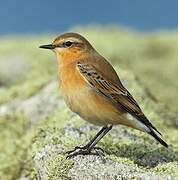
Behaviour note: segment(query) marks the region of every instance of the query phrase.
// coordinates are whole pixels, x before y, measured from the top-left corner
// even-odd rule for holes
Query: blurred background
[[[141,0],[95,1],[94,0],[86,1],[79,0],[73,1],[45,0],[41,1],[33,0],[28,1],[20,0],[1,0],[0,5],[0,111],[0,137],[1,141],[0,146],[2,153],[0,153],[0,176],[3,179],[14,178],[20,172],[19,159],[25,156],[26,152],[24,149],[30,144],[29,135],[22,150],[21,145],[24,135],[29,128],[33,127],[36,122],[47,117],[51,113],[61,106],[56,100],[61,98],[59,91],[58,93],[57,78],[57,64],[53,53],[39,49],[39,45],[52,42],[55,37],[61,33],[71,31],[80,33],[86,37],[96,49],[110,61],[118,71],[123,69],[134,74],[136,81],[141,84],[150,99],[157,104],[157,111],[164,120],[158,123],[166,125],[167,130],[172,131],[171,127],[176,131],[178,127],[178,80],[177,82],[178,71],[178,1],[174,0],[170,1],[154,0],[145,1]],[[16,164],[17,169],[11,168],[12,164]],[[135,99],[139,99],[139,94],[136,93]],[[14,157],[12,156],[18,152],[18,156]],[[12,176],[7,176],[8,170]],[[174,143],[175,139],[170,141]],[[124,83],[125,77],[122,79]],[[24,119],[27,119],[28,124]]]
[[[26,33],[46,33],[57,32],[65,31],[74,26],[79,25],[97,24],[108,25],[118,25],[142,31],[169,30],[175,30],[178,25],[177,23],[178,13],[177,9],[178,3],[176,0],[169,1],[167,0],[163,1],[161,0],[153,1],[155,0],[145,1],[139,0],[131,1],[127,0],[109,1],[102,1],[100,0],[96,1],[92,0],[90,1],[86,1],[78,0],[74,2],[69,0],[70,1],[64,1],[54,0],[51,2],[50,0],[38,1],[33,0],[29,1],[17,0],[13,1],[9,0],[2,0],[0,8],[0,18],[1,24],[0,33],[3,34]]]

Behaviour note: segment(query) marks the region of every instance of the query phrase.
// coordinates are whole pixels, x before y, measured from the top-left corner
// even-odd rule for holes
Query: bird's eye
[[[67,47],[69,47],[73,44],[72,43],[71,41],[67,41],[63,44]]]

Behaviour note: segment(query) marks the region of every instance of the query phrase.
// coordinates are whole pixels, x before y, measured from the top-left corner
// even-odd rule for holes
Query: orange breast
[[[79,73],[79,71],[75,68],[75,64],[71,64],[61,69],[59,75],[60,73],[61,90],[62,92],[66,103],[72,111],[78,114],[83,118],[88,121],[94,124],[101,125],[114,124],[118,124],[121,119],[123,119],[122,114],[121,112],[120,112],[113,106],[111,102],[102,95],[98,93],[89,86],[88,84]]]

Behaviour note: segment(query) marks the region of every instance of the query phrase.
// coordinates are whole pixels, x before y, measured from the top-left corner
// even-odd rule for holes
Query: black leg
[[[89,141],[89,143],[84,146],[79,147],[81,146],[76,146],[73,150],[65,152],[68,154],[69,154],[77,150],[78,149],[88,149],[90,146],[97,138],[102,132],[103,134],[103,130],[104,132],[107,128],[107,126],[105,126],[94,136],[95,137],[91,139],[93,140]]]
[[[94,148],[97,143],[112,129],[112,125],[111,125],[107,127],[104,131],[100,133],[98,137],[90,144],[89,148],[90,150]]]
[[[82,147],[76,146],[78,147],[73,148],[75,149],[67,152],[68,154],[67,158],[74,157],[72,156],[81,155],[79,154],[85,155],[90,154],[92,149],[99,149],[103,151],[101,148],[97,147],[94,146],[112,129],[112,125],[108,126],[106,126],[101,129],[90,142],[86,145]],[[79,151],[76,150],[80,149],[79,150]]]

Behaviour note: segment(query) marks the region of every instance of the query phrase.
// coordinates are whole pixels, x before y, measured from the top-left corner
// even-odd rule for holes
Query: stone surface
[[[38,92],[39,93],[33,96],[28,99],[24,100],[17,100],[11,103],[8,103],[4,105],[0,106],[0,116],[6,115],[7,114],[11,112],[16,112],[23,113],[26,117],[32,124],[38,121],[47,117],[56,110],[65,106],[64,101],[59,97],[59,93],[57,94],[56,95],[55,88],[56,90],[58,86],[57,82],[52,82],[50,83]]]
[[[59,94],[57,96],[56,89],[58,89],[56,82],[50,82],[35,95],[25,100],[4,105],[0,107],[1,116],[8,115],[11,111],[22,113],[31,125],[31,129],[35,128],[37,131],[33,132],[32,139],[27,159],[30,159],[30,165],[25,165],[21,173],[21,179],[41,179],[45,180],[52,179],[70,179],[74,180],[81,179],[96,179],[100,180],[107,179],[131,179],[135,178],[140,179],[172,179],[171,169],[164,173],[157,167],[161,167],[172,161],[176,154],[171,151],[173,150],[167,150],[161,147],[152,139],[143,133],[123,126],[115,126],[112,130],[98,145],[105,150],[105,156],[87,155],[89,156],[78,156],[67,160],[65,151],[73,149],[77,145],[85,144],[96,134],[100,127],[92,125],[82,120],[76,115],[70,112],[65,105]],[[148,98],[144,90],[137,81],[134,80],[134,76],[129,75],[128,81],[128,85],[137,87],[137,94],[141,95],[139,100],[148,112],[150,105],[155,107],[155,103],[151,100],[143,102],[145,98]],[[160,118],[158,114],[152,112],[152,117]],[[127,72],[123,71],[122,75],[127,75]],[[151,141],[152,146],[149,145]],[[176,165],[178,167],[177,162]]]
[[[53,57],[48,51],[42,52],[35,48],[42,42],[49,42],[50,38],[28,38],[28,47],[24,48],[24,39],[14,40],[12,43],[5,40],[3,42],[4,46],[0,48],[0,70],[4,68],[9,73],[0,73],[0,130],[1,134],[0,139],[0,179],[7,180],[16,179],[27,180],[36,179],[53,180],[70,179],[74,180],[81,179],[97,180],[109,179],[156,179],[178,179],[178,143],[177,139],[178,135],[176,123],[171,116],[167,114],[168,108],[160,104],[159,97],[164,97],[169,103],[169,94],[176,99],[177,92],[170,82],[175,82],[172,75],[167,80],[163,74],[158,82],[156,73],[161,74],[160,68],[155,68],[158,62],[154,58],[154,54],[158,58],[166,60],[160,64],[164,64],[172,59],[177,60],[176,51],[171,50],[170,56],[160,53],[160,47],[150,40],[144,40],[137,35],[124,32],[120,36],[121,31],[111,33],[111,31],[95,33],[92,31],[89,38],[94,38],[99,51],[115,63],[115,68],[119,74],[121,80],[138,102],[143,110],[150,120],[163,134],[163,138],[169,145],[168,149],[164,148],[148,135],[124,126],[115,126],[98,144],[105,152],[105,156],[96,156],[92,155],[84,156],[78,156],[70,159],[66,159],[66,151],[72,150],[76,146],[80,146],[84,145],[98,132],[101,127],[94,126],[84,121],[68,109],[62,100],[58,86],[56,75],[56,65]],[[129,64],[138,64],[133,68],[127,65],[127,69],[122,68],[121,64],[129,61]],[[24,51],[24,56],[14,56],[13,52],[19,52],[22,48]],[[15,61],[19,63],[18,67],[14,67],[14,72],[8,71]],[[152,52],[152,44],[156,47],[153,54],[147,54]],[[176,102],[172,101],[167,106],[175,106]],[[164,65],[164,71],[171,73],[169,69]],[[169,49],[175,44],[170,41]],[[177,67],[175,61],[171,67]],[[135,78],[135,74],[139,75],[140,79]],[[112,49],[109,43],[104,43],[107,41],[112,43]],[[162,43],[167,45],[167,39],[166,42],[160,41]],[[22,79],[15,79],[21,75]],[[120,46],[117,39],[122,42]],[[149,74],[153,68],[153,74]],[[160,87],[157,92],[157,88],[160,83]],[[6,58],[7,64],[3,63]],[[9,84],[6,82],[9,77]],[[149,79],[150,76],[155,78]],[[150,80],[153,84],[149,84]]]

